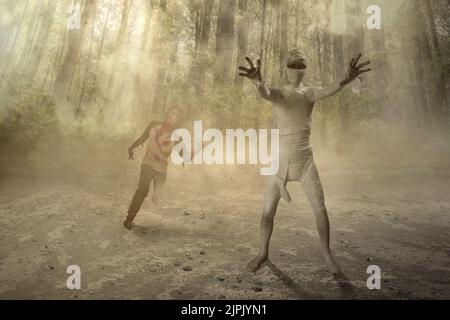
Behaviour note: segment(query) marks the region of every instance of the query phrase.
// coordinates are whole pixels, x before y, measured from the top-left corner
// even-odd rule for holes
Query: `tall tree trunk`
[[[100,43],[98,47],[96,60],[97,60],[96,69],[96,71],[98,66],[98,62],[102,56],[104,44],[107,28],[107,27],[110,17],[112,7],[111,3],[109,3],[105,20],[102,30],[102,35]]]
[[[59,34],[57,43],[56,48],[53,49],[53,54],[48,63],[48,67],[44,78],[41,85],[41,91],[44,92],[47,85],[48,80],[50,77],[50,83],[48,92],[50,97],[52,96],[53,85],[53,81],[55,70],[57,71],[59,67],[63,48],[65,34],[66,30],[66,26],[63,24],[61,24],[59,30]]]
[[[16,62],[16,68],[23,68],[31,52],[34,41],[35,35],[38,29],[38,27],[41,21],[40,17],[44,14],[44,5],[43,0],[37,0],[33,8],[33,12],[28,25],[27,33],[24,47],[20,56]]]
[[[289,21],[288,22],[289,16],[289,1],[287,0],[280,0],[280,19],[281,17],[280,26],[280,53],[279,57],[280,69],[284,66],[288,51],[288,45],[289,41],[288,37],[289,33],[288,31]]]
[[[344,75],[345,69],[344,46],[344,39],[343,35],[339,34],[334,34],[333,41],[334,39],[333,49],[334,71],[334,79],[338,79]]]
[[[3,16],[3,23],[0,24],[0,57],[4,57],[8,46],[9,39],[12,33],[15,23],[15,18],[13,14],[17,3],[17,1],[11,0],[6,0],[1,8],[4,11]]]
[[[207,65],[209,64],[208,57],[208,46],[210,34],[211,26],[211,16],[215,1],[216,0],[203,0],[203,13],[201,19],[200,34],[198,48],[195,55],[195,61],[193,61],[194,73],[196,75],[196,79],[193,81],[197,95],[203,96],[204,92],[205,81],[205,77],[207,69]]]
[[[416,32],[421,29],[421,13],[417,10],[418,6],[418,1],[416,0],[408,3],[406,10],[409,13],[413,12],[419,15],[407,15],[406,18],[405,28],[411,31],[409,38],[401,37],[400,42],[402,54],[405,58],[406,67],[405,69],[411,71],[405,77],[405,81],[407,84],[407,89],[415,109],[415,115],[418,120],[418,127],[424,131],[426,131],[430,126],[430,106],[426,86],[426,82],[424,76],[424,62],[427,58],[426,57],[430,52],[426,53],[430,48],[424,44],[429,42],[423,42],[422,36],[421,32]]]
[[[164,83],[162,94],[160,99],[161,103],[161,111],[166,111],[168,107],[167,107],[169,99],[169,93],[171,85],[174,79],[174,71],[176,70],[175,65],[176,67],[178,53],[179,43],[179,38],[177,37],[172,41],[172,45],[169,49],[169,58],[166,69],[164,75],[163,83]]]
[[[211,26],[211,16],[215,0],[203,0],[201,9],[198,13],[198,25],[196,25],[196,36],[195,40],[196,46],[194,51],[192,64],[190,74],[191,83],[193,84],[197,95],[202,96],[204,93],[205,75],[208,63],[207,53]]]
[[[154,61],[156,64],[156,81],[155,81],[151,107],[151,115],[153,116],[161,115],[164,111],[164,107],[165,99],[164,95],[166,74],[173,46],[175,33],[173,21],[173,17],[167,12],[167,6],[165,1],[160,1],[160,5],[158,15],[157,29],[158,35],[152,44],[152,52],[154,52]]]
[[[376,29],[369,32],[374,50],[375,56],[373,60],[372,58],[373,69],[378,71],[375,73],[376,81],[376,92],[379,97],[379,101],[383,101],[387,98],[386,93],[386,84],[388,80],[389,74],[388,58],[387,55],[385,37],[385,29],[384,28],[380,29]]]
[[[432,6],[430,0],[425,0],[426,10],[429,22],[434,50],[436,58],[436,63],[435,69],[438,75],[437,84],[438,108],[436,116],[440,119],[446,124],[449,119],[448,118],[450,114],[449,111],[449,107],[447,93],[445,66],[442,55],[442,50],[439,41],[438,34],[436,28],[436,23],[434,14]]]
[[[436,102],[437,98],[435,92],[435,82],[433,78],[430,82],[426,77],[425,70],[427,68],[428,62],[432,61],[433,57],[432,49],[428,39],[428,35],[426,31],[427,26],[422,12],[420,0],[415,0],[411,2],[411,10],[415,12],[416,14],[413,19],[409,19],[408,27],[415,31],[413,39],[415,45],[413,58],[414,60],[415,73],[418,86],[415,90],[426,100],[419,98],[417,100],[422,106],[423,115],[426,119],[424,122],[429,130],[433,125],[435,118],[434,110],[436,107]],[[427,101],[429,103],[423,103]]]
[[[217,20],[216,41],[216,56],[214,78],[214,85],[231,84],[234,71],[231,67],[233,62],[234,44],[234,27],[236,3],[237,0],[219,0],[219,8]]]
[[[318,67],[316,68],[317,72],[317,79],[321,82],[325,81],[324,80],[324,76],[323,57],[321,35],[321,31],[319,26],[317,26],[315,31],[316,35],[316,46],[315,51],[316,49],[317,55]]]
[[[267,0],[262,0],[262,9],[261,26],[261,30],[259,42],[259,58],[264,60],[265,52],[266,51],[264,46],[265,36],[266,13],[267,11]],[[262,61],[263,65],[264,64],[268,63],[266,61]]]
[[[272,64],[272,75],[271,82],[272,86],[276,87],[280,85],[280,65],[281,67],[280,58],[280,50],[281,28],[281,9],[280,0],[272,0],[272,8],[275,14],[275,26],[273,42],[272,53],[273,57]]]
[[[67,33],[68,31],[65,24],[61,24],[60,35],[58,42],[58,45],[54,61],[53,68],[53,72],[51,78],[50,84],[50,88],[49,92],[51,97],[54,97],[55,84],[55,80],[61,69],[63,63],[64,55],[65,44],[67,37]]]
[[[322,62],[321,64],[323,69],[323,73],[321,81],[322,82],[322,86],[324,86],[330,83],[334,80],[334,70],[332,64],[333,64],[332,45],[332,36],[330,32],[329,31],[325,31],[323,35],[323,39],[322,42],[323,46],[322,55]]]
[[[294,40],[294,44],[295,48],[298,48],[298,37],[299,19],[299,9],[300,1],[296,1],[295,10],[295,23]]]
[[[198,6],[196,6],[193,13],[195,17],[195,23],[194,42],[194,52],[197,52],[199,47],[200,38],[201,28],[201,8]]]
[[[237,26],[237,34],[238,38],[237,43],[237,65],[245,65],[246,63],[245,58],[247,53],[248,39],[248,27],[249,23],[247,15],[248,0],[239,0],[239,12]],[[236,73],[235,76],[234,82],[238,87],[242,88],[244,79]]]
[[[398,105],[398,102],[394,101],[396,95],[389,94],[387,88],[388,81],[390,80],[389,65],[389,58],[387,54],[385,28],[386,24],[381,25],[381,29],[375,29],[368,31],[368,40],[370,41],[372,50],[370,59],[373,70],[376,70],[371,76],[376,80],[371,83],[371,93],[375,94],[376,98],[373,103],[377,111],[382,111],[387,102],[392,105]],[[382,6],[381,11],[386,10]]]
[[[319,25],[318,25],[315,32],[316,34],[315,41],[316,47],[315,45],[315,50],[317,54],[318,67],[316,69],[316,77],[318,81],[323,85],[324,81],[324,67],[323,62],[324,60],[323,55],[321,33],[321,29]],[[322,108],[318,107],[322,104],[322,101],[317,101],[317,109],[320,115],[319,130],[319,140],[321,145],[325,145],[324,144],[326,133],[326,124],[325,113],[328,108]]]
[[[247,14],[248,4],[248,0],[239,0],[239,12],[237,26],[238,39],[237,52],[237,65],[241,65],[241,66],[246,64],[245,58],[247,54],[248,38],[248,27],[249,23]],[[236,72],[234,82],[241,92],[239,94],[237,103],[234,104],[232,113],[233,117],[233,127],[240,127],[241,107],[241,97],[243,85],[243,77],[239,76],[238,72]]]
[[[414,31],[417,36],[417,50],[416,57],[421,57],[414,62],[420,64],[416,67],[421,69],[415,72],[420,75],[418,79],[419,83],[423,79],[422,85],[425,87],[425,97],[427,97],[428,104],[426,114],[427,119],[425,122],[427,125],[427,129],[430,129],[436,125],[439,120],[439,112],[440,104],[439,95],[436,88],[438,87],[438,79],[433,78],[429,79],[425,79],[425,69],[431,64],[432,73],[436,72],[436,68],[433,62],[434,62],[433,50],[429,41],[429,35],[427,32],[427,25],[421,5],[421,0],[411,0],[410,4],[411,11],[415,12],[414,21],[409,21],[410,28]]]
[[[194,26],[194,46],[192,56],[192,62],[189,75],[189,80],[193,85],[198,93],[197,82],[196,84],[197,73],[199,66],[199,58],[198,60],[200,41],[202,20],[202,13],[204,9],[198,3],[194,3],[194,7],[190,8],[190,13],[192,17],[195,21]]]
[[[131,7],[131,0],[126,0],[122,10],[121,21],[119,29],[116,40],[113,56],[112,63],[110,66],[111,71],[109,77],[107,87],[107,92],[111,94],[114,85],[115,79],[116,74],[118,69],[118,63],[119,59],[123,46],[125,42],[125,38],[128,25],[128,19]]]
[[[106,36],[107,31],[107,27],[110,20],[112,8],[112,4],[113,3],[109,2],[105,19],[102,29],[102,34],[100,42],[97,49],[96,58],[94,69],[92,73],[93,77],[92,83],[96,86],[95,92],[89,97],[89,101],[86,103],[93,105],[94,101],[95,101],[103,94],[99,86],[98,79],[99,74],[98,70],[100,65],[100,61],[103,53],[104,44]],[[102,122],[103,120],[104,111],[103,108],[98,108],[99,116],[99,121]]]
[[[86,61],[86,64],[84,76],[82,83],[78,104],[75,115],[76,117],[80,116],[83,110],[82,109],[82,104],[89,78],[91,74],[90,69],[91,71],[91,60],[93,48],[93,44],[95,25],[94,20],[92,20],[91,23],[91,27],[90,42],[88,54]],[[95,6],[94,9],[93,15],[95,18],[96,11]]]
[[[20,20],[17,24],[18,25],[14,28],[14,32],[12,44],[8,46],[9,38],[5,45],[5,49],[4,53],[0,57],[0,70],[1,70],[0,74],[2,75],[0,78],[1,79],[0,84],[0,91],[7,90],[9,84],[14,83],[14,81],[10,81],[10,78],[5,76],[10,74],[8,73],[13,66],[14,55],[16,50],[17,40],[21,32],[22,27],[24,26],[24,22],[29,4],[29,0],[27,0],[26,6],[23,9]]]
[[[67,99],[67,97],[70,85],[75,74],[76,68],[79,63],[79,56],[86,30],[86,27],[92,18],[96,1],[92,0],[91,1],[87,1],[81,14],[81,29],[76,29],[68,30],[68,46],[60,69],[56,77],[55,83],[54,94],[57,101],[61,101],[61,99]]]
[[[25,75],[29,80],[31,85],[32,85],[37,73],[44,50],[47,43],[51,27],[53,23],[56,9],[57,5],[57,1],[55,0],[53,1],[49,1],[47,8],[43,17],[43,21],[32,53],[25,66]]]
[[[30,0],[26,0],[28,1],[24,7],[20,20],[17,25],[12,43],[10,46],[5,48],[5,57],[1,63],[0,64],[2,70],[4,74],[6,74],[8,69],[12,64],[11,62],[16,48],[17,40],[21,32],[21,30],[24,24],[24,20],[28,9]]]
[[[147,0],[146,11],[145,25],[140,48],[139,58],[139,66],[147,66],[149,61],[148,56],[148,47],[149,33],[151,28],[151,24],[154,6],[154,0]],[[141,110],[140,111],[144,110],[145,106],[149,101],[149,96],[147,92],[144,88],[147,84],[142,82],[146,82],[145,77],[141,77],[141,73],[140,70],[135,70],[136,73],[134,79],[134,105],[139,105]]]
[[[416,114],[419,120],[420,126],[424,131],[432,126],[432,109],[428,101],[430,96],[427,92],[426,87],[426,81],[424,76],[423,57],[424,59],[423,49],[423,45],[421,45],[421,41],[420,36],[415,35],[412,42],[417,44],[415,52],[413,54],[413,63],[409,65],[413,68],[414,72],[414,82],[410,85],[411,90],[411,94],[414,98],[416,106]]]
[[[267,70],[268,61],[266,59],[268,52],[268,46],[266,49],[265,43],[266,31],[267,9],[268,0],[262,0],[261,21],[260,29],[261,29],[259,41],[259,57],[262,61],[261,71],[264,78],[265,70]],[[254,123],[254,127],[257,128],[259,127],[259,117],[261,112],[259,104],[262,102],[262,97],[256,92],[258,103],[254,107],[253,111]],[[266,45],[268,45],[269,41],[266,41]]]
[[[320,64],[320,82],[323,87],[327,85],[332,82],[333,76],[332,64],[331,39],[330,27],[331,21],[331,3],[327,2],[326,7],[325,14],[326,14],[322,40],[322,45],[323,49],[319,58]],[[320,142],[322,146],[328,146],[329,139],[328,138],[328,124],[329,114],[331,110],[328,106],[324,108],[319,108],[320,112]]]
[[[274,37],[273,56],[272,79],[272,86],[279,86],[281,78],[280,78],[282,69],[285,63],[288,51],[288,12],[289,8],[288,5],[288,1],[284,0],[273,0],[272,4],[275,12],[276,20],[275,32]]]
[[[364,46],[364,28],[362,23],[360,23],[362,15],[361,0],[352,0],[347,2],[346,3],[346,9],[347,17],[346,15],[347,26],[346,35],[344,39],[345,51],[345,55],[344,68],[352,58],[363,52]],[[351,105],[355,100],[349,101],[342,101],[345,99],[340,99],[340,116],[341,132],[344,145],[348,146],[349,130],[352,126],[350,109]]]

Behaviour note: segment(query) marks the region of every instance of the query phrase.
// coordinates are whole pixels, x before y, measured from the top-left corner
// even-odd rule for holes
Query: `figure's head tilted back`
[[[294,49],[289,51],[285,60],[285,65],[284,63],[281,77],[284,84],[289,84],[295,87],[298,87],[302,81],[305,75],[307,67],[307,59],[305,54],[297,49]]]

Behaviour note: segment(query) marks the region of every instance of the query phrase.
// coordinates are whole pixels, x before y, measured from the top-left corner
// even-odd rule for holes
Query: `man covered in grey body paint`
[[[280,88],[269,88],[262,79],[261,72],[261,62],[258,58],[256,67],[247,56],[246,58],[251,68],[239,67],[241,71],[240,75],[248,78],[253,81],[262,97],[274,104],[272,112],[275,127],[279,129],[280,137],[280,145],[279,152],[280,166],[277,174],[270,177],[267,186],[261,226],[261,245],[259,255],[246,266],[249,271],[254,272],[268,259],[269,243],[273,228],[273,223],[279,201],[281,197],[289,202],[291,198],[286,189],[287,181],[301,181],[316,218],[316,222],[320,238],[322,253],[328,268],[334,275],[340,273],[340,269],[333,256],[329,245],[330,233],[330,226],[321,183],[316,166],[314,162],[312,149],[310,144],[311,118],[313,107],[316,101],[332,96],[362,74],[372,69],[362,69],[370,63],[370,61],[358,64],[362,54],[360,54],[350,62],[349,69],[343,79],[326,88],[319,88],[305,87],[302,82],[307,68],[307,60],[305,54],[295,48],[288,53],[286,62],[281,71],[281,78],[282,84]]]

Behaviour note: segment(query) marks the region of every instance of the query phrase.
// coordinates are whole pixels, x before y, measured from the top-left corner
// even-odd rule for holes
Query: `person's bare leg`
[[[280,198],[280,188],[278,183],[274,177],[270,177],[268,183],[265,197],[265,201],[261,223],[261,236],[260,251],[257,257],[256,257],[247,265],[246,269],[251,272],[254,272],[259,269],[264,262],[268,259],[269,248],[269,244],[271,236],[273,229],[273,223],[277,208]]]
[[[320,180],[315,164],[313,164],[308,173],[303,184],[306,195],[310,203],[316,219],[316,224],[320,238],[322,254],[331,273],[337,274],[341,271],[331,252],[330,245],[330,225],[326,207],[325,205],[323,189]]]

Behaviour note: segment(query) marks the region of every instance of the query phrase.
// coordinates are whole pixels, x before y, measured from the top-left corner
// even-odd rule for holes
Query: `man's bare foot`
[[[123,223],[123,225],[126,229],[131,230],[133,225],[133,219],[131,219],[127,218]]]
[[[323,256],[330,272],[335,275],[335,274],[339,274],[341,271],[339,266],[334,259],[331,253],[324,253]]]
[[[262,266],[262,264],[268,260],[268,256],[266,255],[259,255],[250,261],[246,267],[246,270],[254,273],[255,272]]]

